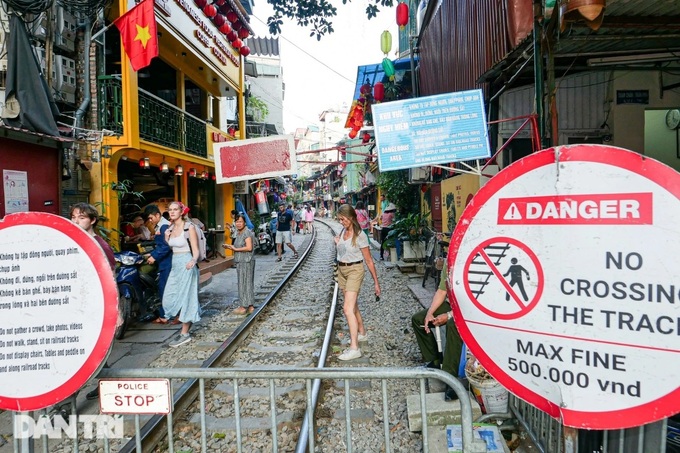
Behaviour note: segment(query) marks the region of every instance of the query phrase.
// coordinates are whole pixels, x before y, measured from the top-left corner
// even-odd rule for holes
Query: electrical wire
[[[57,4],[76,16],[80,15],[92,19],[96,18],[100,10],[109,6],[113,0],[57,0]]]
[[[22,15],[30,14],[34,15],[38,15],[52,7],[53,0],[3,0],[12,10]]]
[[[282,35],[278,35],[283,39],[296,48],[311,58],[337,75],[351,83],[353,86],[357,82],[348,78],[317,58],[294,43]],[[268,25],[263,20],[253,14],[251,17],[255,18],[257,20],[263,24]]]

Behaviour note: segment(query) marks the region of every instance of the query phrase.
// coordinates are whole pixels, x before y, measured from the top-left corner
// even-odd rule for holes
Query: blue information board
[[[486,118],[481,90],[471,90],[377,104],[372,105],[372,112],[380,172],[491,157],[487,131]]]

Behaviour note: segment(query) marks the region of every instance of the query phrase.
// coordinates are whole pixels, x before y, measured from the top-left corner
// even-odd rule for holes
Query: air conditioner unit
[[[417,167],[409,169],[409,183],[414,184],[419,184],[431,181],[431,167],[427,166],[425,167]]]
[[[76,18],[62,7],[59,7],[57,11],[56,28],[55,45],[59,48],[71,52],[75,52],[76,22]]]

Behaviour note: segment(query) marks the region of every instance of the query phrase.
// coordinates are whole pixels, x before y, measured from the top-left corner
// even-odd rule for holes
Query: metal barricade
[[[197,380],[199,388],[198,394],[200,411],[201,447],[202,453],[208,451],[207,444],[205,385],[208,380],[232,380],[234,400],[233,398],[236,439],[236,449],[239,453],[243,451],[241,421],[240,380],[259,380],[268,383],[271,414],[271,437],[273,452],[277,451],[278,442],[276,393],[277,389],[276,380],[301,380],[305,381],[306,397],[306,426],[313,427],[315,414],[312,393],[314,382],[318,380],[344,380],[344,408],[345,421],[347,452],[352,452],[352,424],[350,400],[350,380],[379,380],[381,385],[384,433],[384,444],[380,451],[391,452],[388,404],[395,401],[388,401],[388,381],[403,379],[418,380],[420,389],[420,403],[422,424],[423,452],[429,453],[428,424],[426,394],[426,379],[437,379],[449,385],[459,395],[463,445],[465,453],[481,453],[487,451],[485,442],[473,435],[472,424],[472,406],[465,387],[456,379],[449,374],[440,370],[425,368],[296,368],[289,369],[271,368],[240,369],[228,368],[200,369],[155,368],[145,369],[118,369],[108,368],[101,371],[99,378],[140,379],[155,379],[159,378],[189,380]],[[140,416],[134,415],[135,437],[133,441],[136,451],[142,451]],[[315,451],[314,429],[308,429],[306,433],[299,434],[307,437],[308,451]],[[173,429],[167,428],[168,451],[173,452]],[[173,427],[173,414],[171,411],[166,417],[168,427]],[[73,451],[78,452],[78,443],[74,442]],[[104,447],[105,453],[111,451],[106,443]],[[15,452],[28,450],[19,449],[15,442]],[[48,451],[44,443],[43,450]]]
[[[564,427],[559,421],[511,394],[509,406],[512,413],[522,425],[534,443],[542,453],[666,453],[666,439],[667,419],[657,422],[638,427],[616,430],[587,431]]]

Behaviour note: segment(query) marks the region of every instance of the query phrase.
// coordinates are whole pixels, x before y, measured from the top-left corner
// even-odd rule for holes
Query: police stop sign
[[[599,429],[616,429],[642,425],[680,412],[680,391],[677,378],[680,373],[680,286],[678,264],[680,253],[680,174],[665,165],[628,150],[601,145],[575,145],[544,150],[515,162],[486,183],[466,208],[453,235],[449,259],[449,291],[459,332],[475,357],[508,390],[571,427]]]

